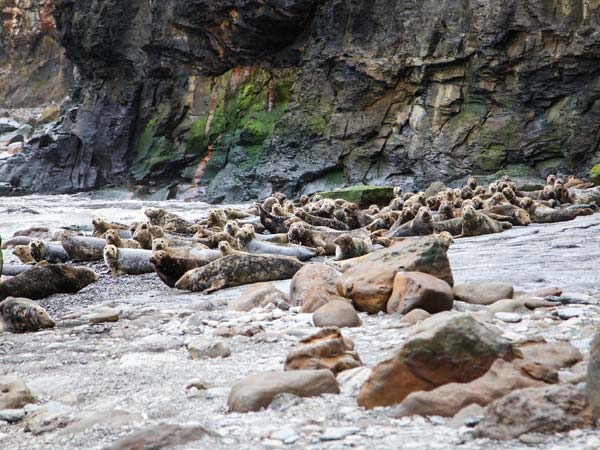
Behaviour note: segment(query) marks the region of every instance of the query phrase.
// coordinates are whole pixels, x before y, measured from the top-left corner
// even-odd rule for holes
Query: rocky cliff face
[[[67,94],[73,68],[64,55],[64,50],[58,41],[58,36],[52,11],[52,0],[0,0],[0,108],[36,107],[53,102],[61,102]]]
[[[488,174],[539,175],[556,170],[582,172],[600,160],[600,0],[425,0],[400,2],[387,0],[271,0],[256,2],[237,0],[94,1],[52,0],[60,41],[83,76],[62,116],[61,133],[0,164],[0,177],[16,189],[67,192],[126,182],[149,191],[164,188],[172,194],[197,196],[212,201],[240,200],[268,194],[274,189],[295,193],[354,183],[422,186],[433,179],[457,180],[471,173]]]

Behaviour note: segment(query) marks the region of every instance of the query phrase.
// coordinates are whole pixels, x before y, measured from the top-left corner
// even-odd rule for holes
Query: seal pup
[[[137,275],[154,272],[154,265],[149,261],[152,255],[152,251],[141,249],[128,249],[115,247],[114,245],[107,245],[103,252],[104,260],[111,272],[115,276],[127,274],[128,275]]]
[[[62,245],[43,242],[34,238],[29,244],[29,248],[31,255],[36,262],[46,261],[51,264],[67,262],[70,258],[69,255],[63,247]]]
[[[247,254],[247,252],[243,252],[233,249],[230,244],[226,241],[223,241],[218,244],[218,250],[221,252],[221,256],[227,256],[235,254]]]
[[[98,277],[94,271],[85,267],[76,267],[64,264],[50,265],[42,265],[38,264],[30,269],[18,275],[4,281],[0,283],[0,300],[4,300],[8,297],[26,298],[36,300],[44,298],[57,293],[75,293],[92,283],[96,281]]]
[[[22,263],[27,264],[34,264],[37,262],[32,255],[30,250],[29,245],[17,245],[13,250],[13,255],[15,255]]]
[[[188,271],[204,266],[210,263],[211,261],[207,259],[183,258],[179,258],[173,257],[168,253],[164,251],[159,251],[152,254],[150,261],[154,266],[156,272],[161,280],[168,286],[173,288],[178,280]]]
[[[54,320],[50,317],[46,310],[33,301],[28,299],[9,297],[0,303],[0,331],[8,331],[14,333],[34,332],[42,329],[53,328],[55,324]]]
[[[476,211],[474,207],[470,205],[466,205],[463,210],[462,237],[475,236],[498,233],[512,228],[512,224],[495,220],[483,214]]]
[[[285,256],[273,255],[239,254],[235,254],[223,257],[200,268],[189,271],[176,283],[175,288],[184,290],[209,293],[220,289],[254,283],[290,279],[300,270],[303,265],[298,259]]]
[[[250,253],[259,254],[269,254],[282,255],[291,257],[295,257],[302,261],[309,260],[318,254],[315,250],[306,247],[289,245],[289,246],[280,245],[255,239],[255,231],[248,226],[243,226],[238,233],[238,245],[240,250],[244,250]]]
[[[336,250],[335,254],[337,260],[343,260],[358,257],[365,255],[371,251],[372,244],[371,239],[360,239],[354,238],[349,234],[343,234],[335,239]]]
[[[74,261],[99,261],[103,259],[103,250],[106,244],[106,240],[104,239],[84,236],[80,236],[68,234],[63,237],[62,242],[62,246],[69,256]]]
[[[113,245],[120,248],[129,248],[140,249],[141,247],[140,243],[132,239],[123,239],[116,230],[108,230],[106,233],[106,245]]]

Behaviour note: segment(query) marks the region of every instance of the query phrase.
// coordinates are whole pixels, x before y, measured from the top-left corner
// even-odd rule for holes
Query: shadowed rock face
[[[59,42],[52,11],[52,0],[0,0],[0,108],[21,107],[36,107],[53,101],[60,102],[66,96],[72,75],[72,66],[64,56],[64,51]]]
[[[597,137],[600,124],[600,2],[576,0],[485,0],[457,1],[278,0],[255,2],[237,0],[97,1],[54,0],[54,12],[60,37],[68,56],[79,68],[83,77],[64,113],[61,136],[40,154],[37,143],[18,157],[0,163],[0,177],[14,188],[66,192],[119,183],[143,184],[153,189],[169,185],[171,194],[197,195],[211,201],[246,199],[278,189],[290,194],[360,182],[421,187],[433,179],[457,180],[469,173],[491,174],[500,171],[531,177],[558,169],[583,172],[600,159]]]

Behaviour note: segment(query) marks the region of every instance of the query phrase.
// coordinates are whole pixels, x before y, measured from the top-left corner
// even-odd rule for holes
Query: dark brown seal
[[[170,287],[174,287],[177,282],[186,272],[206,265],[210,263],[210,259],[180,258],[173,257],[164,251],[156,251],[149,260],[154,265],[156,273],[163,282]]]
[[[97,280],[97,275],[93,270],[83,267],[77,267],[61,264],[57,265],[38,265],[27,271],[0,283],[0,301],[9,297],[19,297],[28,298],[34,300],[41,299],[57,293],[75,293]]]

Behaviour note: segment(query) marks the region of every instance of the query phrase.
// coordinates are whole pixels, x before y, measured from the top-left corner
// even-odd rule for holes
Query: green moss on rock
[[[506,159],[507,153],[505,145],[499,144],[492,144],[487,147],[481,152],[480,161],[480,166],[483,170],[494,171],[501,169]]]
[[[336,199],[341,199],[358,204],[359,208],[368,208],[371,204],[376,204],[380,206],[387,206],[394,196],[392,187],[382,186],[366,186],[356,186],[330,191],[324,191],[319,193],[323,198]]]
[[[591,169],[590,174],[590,179],[596,186],[600,185],[600,164],[597,164]]]
[[[522,164],[516,164],[512,165],[508,165],[503,169],[498,171],[493,175],[498,178],[506,175],[510,177],[529,176],[536,176],[537,174],[532,168]]]

